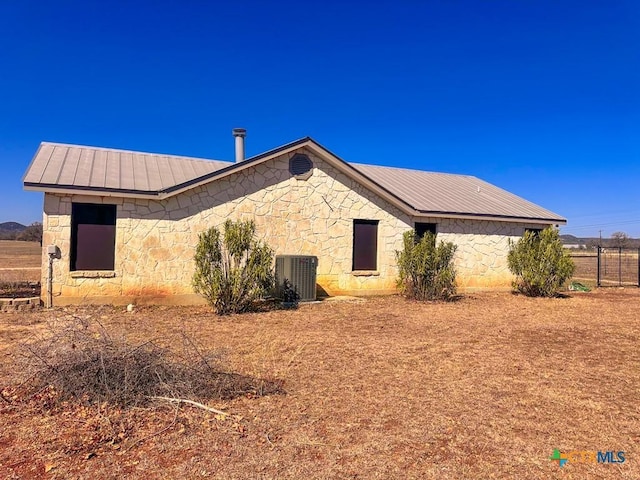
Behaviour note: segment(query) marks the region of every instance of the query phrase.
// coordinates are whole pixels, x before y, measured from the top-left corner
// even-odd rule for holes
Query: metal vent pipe
[[[235,159],[236,163],[243,161],[245,156],[245,150],[244,139],[246,136],[246,129],[242,128],[233,128],[233,135],[235,138]]]

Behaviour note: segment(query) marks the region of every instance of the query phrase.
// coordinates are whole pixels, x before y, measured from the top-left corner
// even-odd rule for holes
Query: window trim
[[[353,226],[352,249],[352,272],[354,275],[361,276],[374,275],[378,274],[378,249],[379,241],[378,237],[379,233],[379,220],[365,219],[353,219]],[[372,248],[373,250],[373,257],[367,260],[373,260],[373,268],[355,268],[358,267],[362,267],[361,263],[366,263],[361,261],[356,264],[356,260],[362,260],[360,259],[356,259],[356,241],[357,229],[356,225],[368,225],[375,226],[375,235],[373,238],[375,242]]]
[[[108,278],[114,276],[116,248],[116,243],[117,205],[113,204],[78,202],[72,202],[71,215],[71,232],[69,258],[69,269],[72,277],[79,278]],[[110,268],[100,268],[102,265],[81,265],[78,269],[78,246],[83,253],[87,247],[90,253],[92,249],[82,244],[85,240],[79,245],[78,237],[81,225],[85,226],[89,225],[111,227],[109,236],[105,242],[105,246],[113,250],[106,260]],[[95,208],[95,212],[90,210]],[[113,243],[111,246],[111,239]]]
[[[421,239],[428,230],[430,232],[437,236],[437,228],[438,224],[433,222],[414,222],[414,231],[418,239]],[[434,228],[430,229],[432,228],[425,229],[425,231],[421,234],[419,234],[418,229],[418,225],[431,226]]]

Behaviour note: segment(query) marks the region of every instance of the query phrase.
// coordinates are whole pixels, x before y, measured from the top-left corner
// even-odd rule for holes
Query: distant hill
[[[18,233],[23,231],[27,228],[26,226],[16,222],[3,222],[5,223],[0,223],[0,233]]]
[[[615,242],[611,238],[587,237],[578,237],[568,234],[560,235],[560,239],[564,245],[584,245],[588,247],[594,247],[600,244],[603,247],[611,247],[615,246]],[[626,248],[640,248],[640,239],[628,238]]]
[[[0,240],[9,240],[32,241],[42,241],[42,224],[38,222],[33,223],[32,225],[26,226],[17,222],[5,222],[0,224]]]
[[[586,243],[581,239],[579,238],[569,234],[564,234],[559,236],[563,244],[579,244]]]

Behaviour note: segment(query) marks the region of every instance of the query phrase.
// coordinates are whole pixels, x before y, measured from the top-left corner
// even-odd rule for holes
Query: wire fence
[[[596,251],[590,252],[572,252],[570,255],[576,266],[573,279],[600,287],[615,286],[640,286],[640,249],[630,248],[622,248],[598,247]]]

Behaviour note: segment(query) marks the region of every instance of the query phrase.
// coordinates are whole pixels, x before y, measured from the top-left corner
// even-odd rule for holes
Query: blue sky
[[[42,194],[22,191],[22,177],[40,141],[62,142],[229,160],[233,159],[232,127],[247,127],[247,155],[253,155],[308,135],[348,161],[475,175],[567,217],[570,223],[561,231],[582,236],[607,236],[618,230],[640,238],[640,1],[487,0],[483,1],[241,1],[125,2],[25,1],[0,2],[0,221],[40,222]]]

